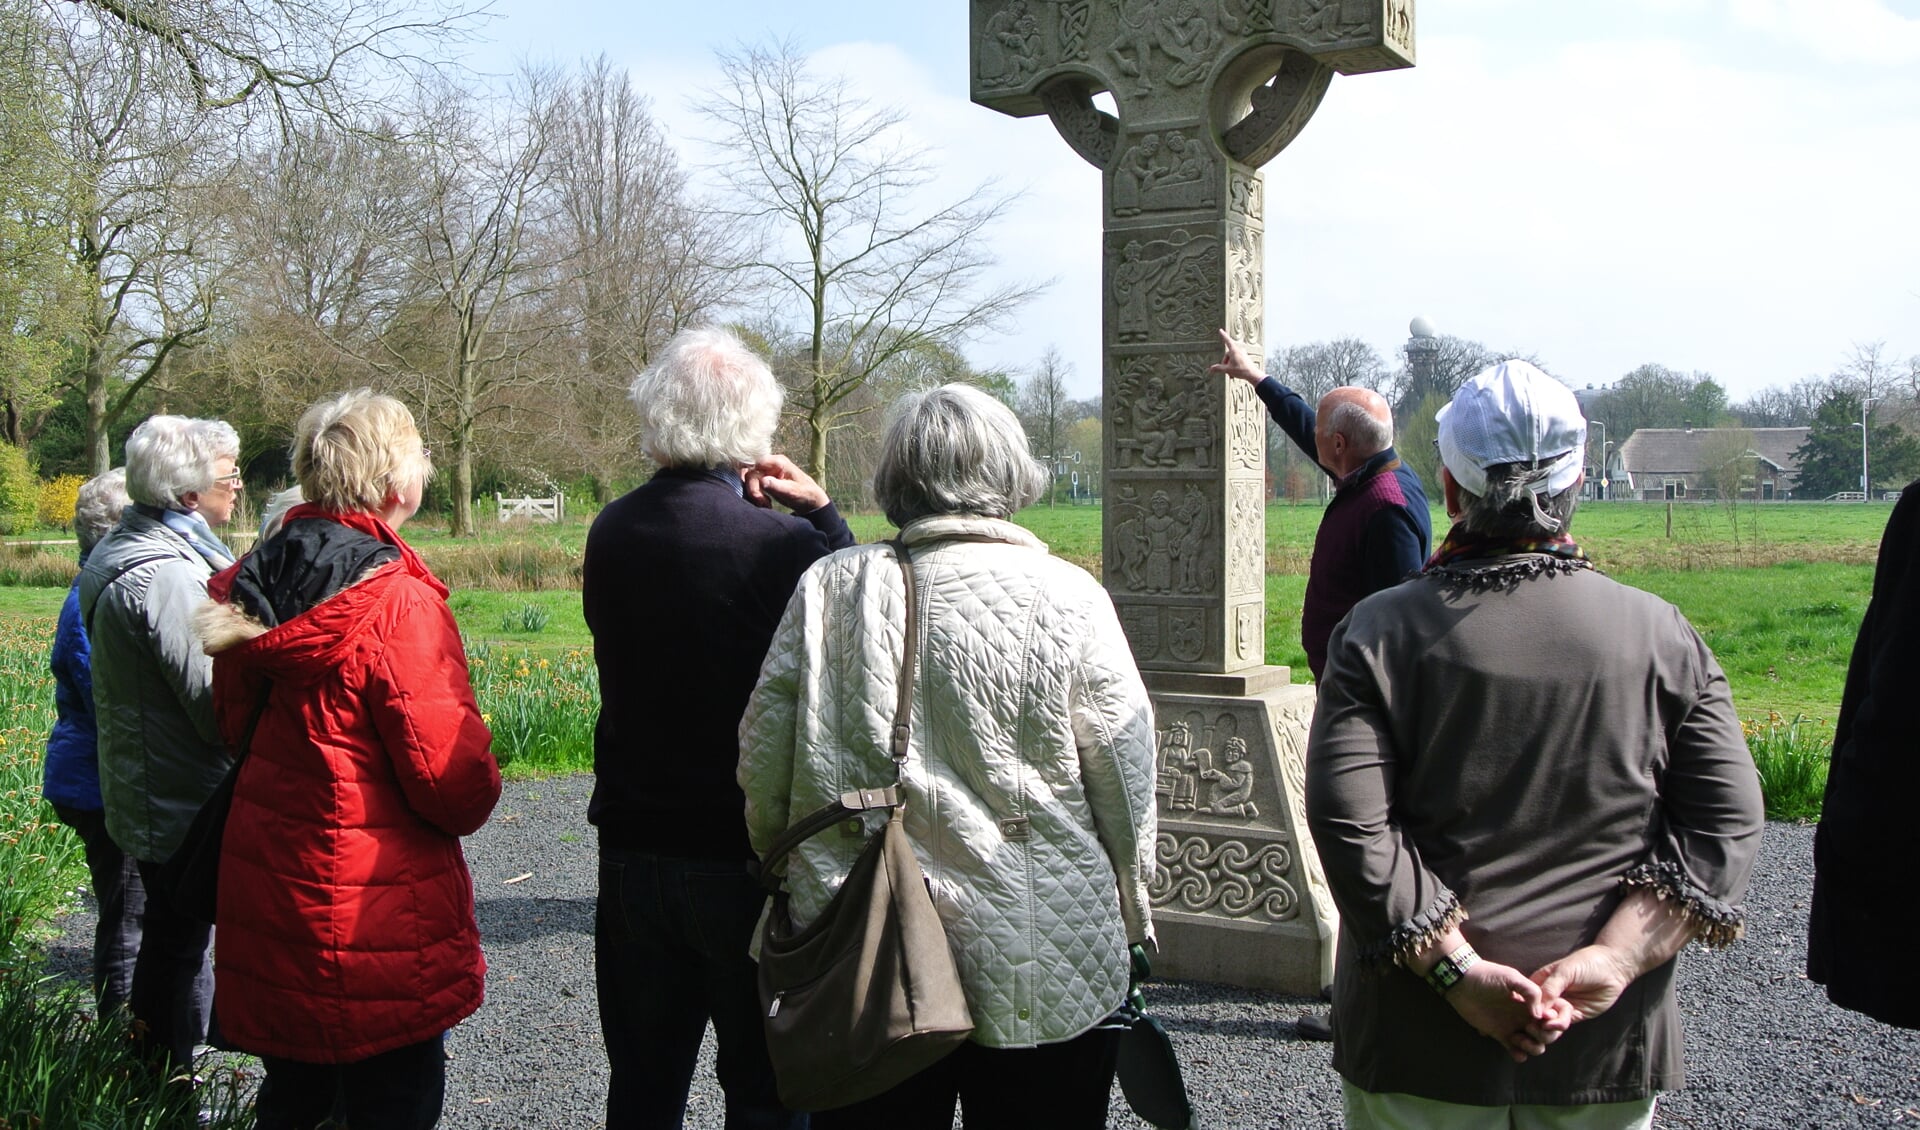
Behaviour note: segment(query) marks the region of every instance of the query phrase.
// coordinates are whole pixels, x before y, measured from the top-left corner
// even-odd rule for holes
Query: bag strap
[[[263,684],[258,698],[250,714],[238,747],[235,752],[233,768],[236,772],[249,753],[254,734],[268,704],[273,685],[271,680],[263,680]]]
[[[911,708],[919,635],[916,608],[916,589],[909,551],[902,540],[896,538],[888,542],[901,569],[905,592],[904,646],[893,725],[890,732],[889,754],[896,766],[895,785],[879,789],[862,789],[845,792],[834,802],[818,808],[790,826],[770,846],[758,866],[759,878],[768,890],[777,893],[781,887],[784,860],[801,843],[848,818],[875,809],[895,809],[904,803],[904,776],[909,747]]]
[[[168,553],[143,556],[136,558],[115,571],[97,591],[92,602],[82,609],[82,619],[90,640],[92,636],[94,612],[99,601],[111,587],[121,580],[126,574],[145,565],[161,562],[176,558],[177,554]]]

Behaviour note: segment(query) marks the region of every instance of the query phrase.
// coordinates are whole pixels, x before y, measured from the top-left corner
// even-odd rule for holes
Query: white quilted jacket
[[[1048,555],[1044,544],[1011,522],[944,515],[909,523],[902,534],[913,552],[921,631],[907,775],[906,829],[930,882],[976,1022],[975,1042],[991,1047],[1024,1047],[1067,1040],[1091,1028],[1121,1003],[1128,979],[1127,943],[1153,938],[1147,886],[1154,866],[1153,711],[1108,595],[1088,573]],[[819,560],[802,579],[778,628],[741,727],[740,780],[752,846],[761,853],[796,819],[854,788],[892,784],[888,744],[903,645],[903,582],[891,548],[868,544]],[[789,884],[796,923],[810,922],[843,880],[864,843],[861,837],[830,829],[803,844],[790,861]],[[884,813],[866,816],[869,834],[880,826]]]

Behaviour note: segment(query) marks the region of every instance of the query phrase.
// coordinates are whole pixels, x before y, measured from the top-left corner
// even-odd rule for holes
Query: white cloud
[[[1787,44],[1807,49],[1822,59],[1836,63],[1901,64],[1920,62],[1920,17],[1900,15],[1880,0],[1730,0],[1729,9],[1738,23],[1774,37]]]

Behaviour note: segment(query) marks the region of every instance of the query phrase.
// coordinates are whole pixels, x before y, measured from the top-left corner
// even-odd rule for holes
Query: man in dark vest
[[[1301,638],[1315,682],[1321,680],[1331,631],[1362,598],[1394,585],[1423,566],[1430,550],[1431,520],[1425,493],[1417,473],[1401,461],[1393,446],[1393,423],[1388,403],[1376,391],[1350,386],[1335,388],[1322,397],[1316,410],[1300,394],[1254,366],[1241,346],[1222,329],[1223,360],[1209,369],[1250,383],[1272,417],[1302,451],[1332,477],[1335,489],[1317,532],[1302,609]],[[1328,1022],[1316,1014],[1302,1015],[1296,1029],[1303,1039],[1330,1040],[1332,1033]]]

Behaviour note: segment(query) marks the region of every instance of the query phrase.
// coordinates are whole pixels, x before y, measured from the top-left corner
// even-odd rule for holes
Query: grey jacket
[[[1635,1099],[1682,1084],[1682,1044],[1671,962],[1638,979],[1608,1012],[1574,1027],[1543,1055],[1518,1066],[1412,973],[1394,963],[1455,922],[1483,957],[1530,972],[1592,941],[1628,887],[1651,886],[1701,925],[1707,945],[1728,945],[1741,934],[1743,897],[1764,824],[1757,776],[1721,669],[1680,612],[1657,598],[1543,554],[1518,554],[1447,565],[1362,601],[1333,634],[1307,755],[1307,817],[1341,916],[1335,1012],[1335,1068],[1356,1087],[1473,1105],[1581,1104]]]
[[[107,829],[114,842],[137,860],[163,863],[178,847],[200,806],[216,787],[230,762],[216,728],[211,701],[211,663],[191,625],[192,614],[204,601],[212,567],[186,540],[157,520],[129,506],[118,525],[94,549],[80,578],[80,608],[90,632],[102,795]]]

